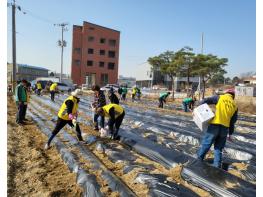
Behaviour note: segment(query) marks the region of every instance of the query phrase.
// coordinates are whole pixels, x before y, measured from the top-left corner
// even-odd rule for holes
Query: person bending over
[[[117,140],[119,139],[118,132],[124,118],[125,114],[124,108],[119,105],[115,104],[109,104],[97,109],[97,113],[101,115],[102,116],[107,117],[109,118],[108,123],[108,125],[107,123],[110,133],[112,139]]]
[[[58,117],[56,125],[52,133],[52,134],[48,140],[48,141],[45,146],[45,149],[49,149],[50,147],[51,142],[53,139],[66,124],[67,124],[73,128],[75,128],[77,135],[79,141],[83,141],[80,128],[78,122],[77,124],[78,108],[78,104],[80,100],[79,97],[80,94],[81,96],[81,91],[80,89],[76,89],[75,91],[71,93],[71,96],[64,100],[63,104],[62,104],[58,113]]]

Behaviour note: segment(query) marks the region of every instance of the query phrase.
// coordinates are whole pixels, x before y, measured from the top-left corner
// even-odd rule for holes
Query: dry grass
[[[252,97],[245,96],[241,97],[238,97],[235,99],[238,106],[239,111],[242,112],[252,114],[256,114],[256,97]]]

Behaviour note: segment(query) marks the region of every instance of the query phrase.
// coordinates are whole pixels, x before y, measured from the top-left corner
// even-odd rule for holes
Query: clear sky
[[[60,48],[56,45],[61,36],[61,28],[53,26],[53,23],[69,22],[68,32],[65,32],[65,39],[68,43],[64,55],[64,71],[70,74],[72,35],[72,25],[82,25],[83,21],[87,21],[121,31],[120,50],[119,75],[130,76],[141,78],[147,69],[142,68],[149,57],[156,55],[167,50],[177,50],[185,46],[191,46],[197,54],[201,51],[201,33],[204,32],[204,53],[211,53],[220,57],[225,57],[229,59],[229,65],[226,69],[228,72],[227,76],[233,77],[242,73],[256,70],[256,0],[137,0],[37,0],[17,0],[17,3],[27,14],[17,11],[17,63],[24,63],[32,65],[45,67],[53,71],[60,72]],[[7,23],[8,39],[8,62],[12,62],[11,8],[8,8],[8,19]]]

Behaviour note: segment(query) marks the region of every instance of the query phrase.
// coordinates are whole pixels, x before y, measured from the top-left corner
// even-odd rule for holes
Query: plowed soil
[[[64,196],[62,197],[73,196],[82,196],[82,190],[76,183],[76,178],[75,174],[71,173],[60,157],[56,149],[51,149],[45,152],[43,148],[46,141],[47,141],[47,137],[42,134],[34,124],[30,121],[24,126],[20,126],[15,123],[16,107],[10,96],[8,99],[8,119],[7,123],[8,129],[8,140],[7,144],[8,148],[8,196],[30,196],[53,197]]]

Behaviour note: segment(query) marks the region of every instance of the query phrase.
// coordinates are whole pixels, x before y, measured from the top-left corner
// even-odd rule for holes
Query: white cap
[[[79,89],[74,90],[76,91],[71,92],[71,95],[75,97],[77,97],[82,94],[82,91]]]

